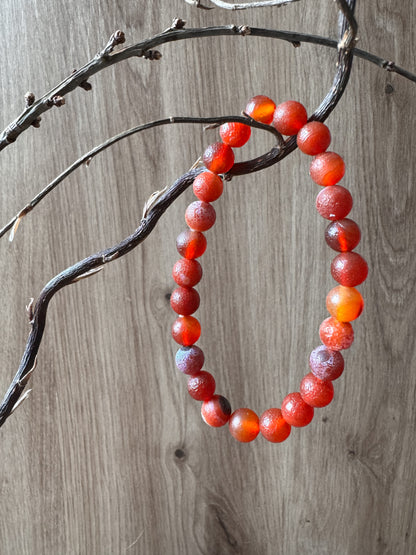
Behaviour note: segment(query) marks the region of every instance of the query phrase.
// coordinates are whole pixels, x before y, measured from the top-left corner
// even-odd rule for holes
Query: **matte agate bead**
[[[278,443],[282,442],[288,438],[291,432],[291,427],[283,417],[282,412],[279,408],[270,408],[263,413],[260,418],[260,432],[265,439],[273,443]]]
[[[231,416],[229,422],[229,429],[232,436],[239,441],[245,443],[253,441],[257,436],[260,429],[259,418],[255,412],[248,408],[239,408]]]
[[[201,328],[200,324],[198,320],[192,316],[179,316],[173,324],[172,329],[172,336],[174,340],[178,343],[182,345],[187,346],[191,345],[197,342],[201,334]]]
[[[358,253],[352,252],[346,252],[338,255],[334,258],[331,264],[331,274],[334,279],[343,286],[354,287],[362,283],[367,278],[368,272],[368,266],[366,261]]]
[[[187,316],[192,314],[199,308],[200,302],[200,297],[198,292],[193,288],[177,287],[172,293],[170,299],[170,303],[173,310],[178,314]]]
[[[191,397],[196,400],[203,401],[208,401],[213,397],[215,390],[216,385],[214,377],[210,373],[205,371],[202,371],[197,374],[189,378],[188,383],[188,391]]]
[[[330,144],[331,140],[331,135],[327,125],[317,121],[312,121],[303,126],[297,134],[297,144],[299,149],[304,153],[313,156],[320,154],[326,151]]]
[[[324,186],[331,186],[336,184],[344,177],[345,171],[345,163],[341,156],[334,152],[325,152],[316,156],[310,166],[310,175],[313,181],[319,185]]]
[[[313,373],[308,373],[302,380],[300,386],[300,393],[304,401],[309,405],[316,408],[327,406],[333,399],[334,395],[334,388],[331,381],[323,381],[316,377]]]
[[[309,360],[309,365],[313,374],[320,380],[331,381],[338,379],[342,375],[344,368],[344,358],[340,352],[328,349],[325,345],[320,345],[311,352]]]
[[[202,201],[193,201],[187,208],[185,214],[185,220],[188,226],[193,230],[203,232],[201,231],[206,231],[212,227],[215,223],[216,219],[216,213],[214,207],[210,204],[206,202]]]
[[[193,191],[196,197],[200,200],[207,203],[212,202],[216,200],[222,195],[223,191],[223,181],[217,174],[207,171],[201,173],[194,179],[193,184]]]
[[[207,241],[205,237],[201,232],[193,230],[186,230],[179,234],[176,240],[176,247],[178,251],[181,256],[187,259],[195,259],[201,256],[205,252],[207,245]]]
[[[348,218],[343,218],[328,225],[325,232],[325,239],[329,247],[339,252],[346,252],[351,251],[359,244],[361,236],[360,229],[356,222]]]
[[[298,392],[294,392],[287,395],[284,399],[282,403],[281,409],[283,417],[291,426],[298,427],[303,427],[307,425],[312,421],[314,414],[314,409],[303,400],[301,394]]]
[[[204,364],[204,354],[202,350],[196,345],[190,346],[184,346],[179,349],[178,350],[175,357],[176,367],[183,373],[189,375],[194,375],[200,372]]]
[[[221,142],[217,142],[208,146],[203,155],[203,161],[208,170],[216,174],[220,174],[227,173],[231,169],[234,164],[234,154],[231,147]]]
[[[354,340],[354,332],[352,326],[349,322],[342,322],[331,316],[323,321],[320,326],[319,331],[320,338],[323,344],[329,349],[336,351],[347,349],[351,346]]]
[[[337,220],[345,218],[351,210],[353,205],[353,200],[349,191],[345,188],[339,185],[333,185],[324,188],[317,196],[316,201],[316,207],[318,212],[323,218],[331,220]]]
[[[186,287],[192,287],[198,283],[202,277],[202,268],[200,264],[197,260],[182,258],[175,263],[173,267],[172,274],[174,280],[179,286]]]
[[[232,411],[231,406],[228,400],[224,397],[220,395],[214,395],[210,400],[204,401],[201,407],[201,413],[202,417],[206,424],[212,427],[220,427],[225,425],[229,421]]]
[[[364,306],[364,302],[362,297],[358,290],[353,287],[347,287],[340,285],[333,288],[327,295],[326,304],[328,311],[331,315],[341,322],[349,322],[354,320],[359,317],[363,310]]]

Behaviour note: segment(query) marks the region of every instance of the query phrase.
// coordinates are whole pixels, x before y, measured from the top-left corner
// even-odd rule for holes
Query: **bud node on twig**
[[[143,54],[143,56],[144,58],[152,61],[155,60],[160,60],[162,57],[162,55],[160,51],[154,50],[146,50]]]
[[[65,103],[65,98],[59,95],[56,95],[49,99],[48,98],[47,105],[50,106],[62,107]]]
[[[35,96],[33,92],[27,92],[24,97],[26,109],[27,108],[31,106],[32,106],[35,101]]]

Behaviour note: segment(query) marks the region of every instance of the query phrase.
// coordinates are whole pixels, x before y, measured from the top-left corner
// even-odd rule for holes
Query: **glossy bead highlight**
[[[339,252],[346,252],[351,251],[359,244],[361,236],[360,229],[356,222],[348,218],[344,218],[329,224],[325,232],[325,239],[329,247]]]
[[[221,142],[217,142],[208,146],[203,155],[203,161],[208,170],[216,174],[223,174],[228,172],[234,164],[234,154],[231,147]]]
[[[276,107],[275,103],[271,99],[266,96],[262,95],[257,95],[250,100],[245,109],[245,113],[249,116],[256,121],[268,124],[272,123],[274,112]]]
[[[229,422],[229,429],[232,436],[239,441],[245,443],[253,441],[257,436],[260,429],[258,416],[255,412],[248,408],[239,408],[231,416]]]
[[[200,324],[198,320],[192,316],[179,316],[173,324],[172,329],[172,336],[175,341],[181,345],[188,346],[193,344],[198,341],[201,334],[201,328]]]
[[[349,322],[354,320],[359,317],[363,310],[364,306],[364,302],[362,297],[358,290],[353,287],[347,287],[340,285],[333,288],[327,295],[326,304],[328,311],[331,315],[341,322]]]
[[[178,251],[181,256],[187,259],[195,259],[201,256],[205,252],[207,245],[207,241],[205,237],[202,232],[191,230],[186,230],[179,234],[176,240],[176,247]]]

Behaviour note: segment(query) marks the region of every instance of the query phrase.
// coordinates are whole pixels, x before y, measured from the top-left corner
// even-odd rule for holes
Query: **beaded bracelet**
[[[276,443],[284,441],[290,434],[292,426],[301,427],[308,425],[312,420],[315,408],[327,406],[334,397],[333,381],[340,377],[344,369],[344,360],[340,351],[350,347],[354,338],[351,322],[361,314],[364,304],[362,296],[355,287],[366,279],[368,271],[367,262],[354,249],[360,241],[360,230],[357,224],[347,217],[353,205],[350,191],[337,184],[344,176],[345,166],[343,159],[336,153],[327,151],[331,140],[330,130],[323,123],[314,121],[308,122],[307,113],[303,105],[295,101],[287,101],[277,106],[267,97],[260,95],[250,100],[244,112],[254,120],[272,125],[283,135],[290,136],[297,135],[297,145],[302,152],[314,157],[310,167],[310,175],[313,181],[323,187],[316,199],[316,207],[319,214],[330,222],[325,231],[325,240],[332,249],[339,252],[331,264],[331,275],[339,284],[328,293],[326,303],[330,316],[321,323],[319,333],[322,344],[311,352],[309,363],[311,371],[301,381],[299,391],[290,393],[284,399],[280,408],[270,408],[259,417],[250,408],[240,408],[232,412],[230,402],[221,395],[215,394],[216,383],[212,374],[202,369],[204,364],[204,352],[196,345],[201,333],[200,323],[192,314],[199,308],[200,298],[195,286],[202,278],[202,267],[197,260],[205,251],[208,244],[203,233],[215,225],[216,213],[211,203],[217,200],[223,192],[223,182],[220,175],[228,172],[234,164],[233,147],[241,147],[250,139],[251,127],[241,123],[226,123],[220,127],[221,141],[208,146],[203,156],[206,169],[196,177],[193,183],[193,191],[198,199],[186,208],[185,219],[189,229],[180,233],[176,241],[177,250],[182,257],[173,267],[173,277],[177,285],[170,298],[171,306],[178,316],[172,327],[172,337],[181,346],[176,355],[176,366],[183,373],[189,376],[188,391],[191,397],[202,402],[201,412],[203,420],[212,427],[221,427],[228,423],[232,436],[240,442],[251,442],[260,432],[268,441]]]

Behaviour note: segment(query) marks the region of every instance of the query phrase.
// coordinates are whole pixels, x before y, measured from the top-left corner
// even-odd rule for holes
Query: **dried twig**
[[[224,0],[210,0],[214,5],[223,9],[230,10],[237,10],[252,9],[264,7],[281,7],[289,4],[300,0],[265,0],[253,2],[241,3],[235,3],[235,4],[223,1]]]

